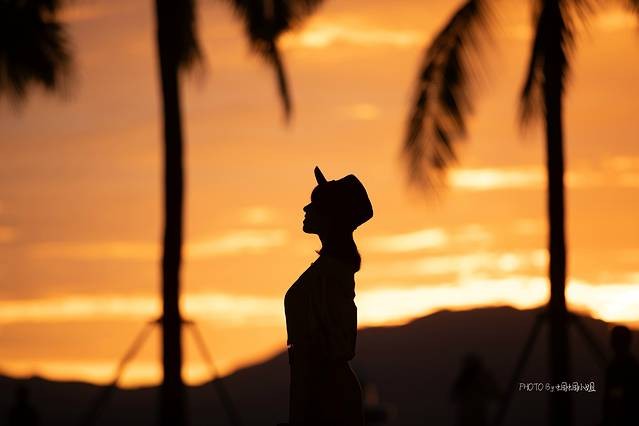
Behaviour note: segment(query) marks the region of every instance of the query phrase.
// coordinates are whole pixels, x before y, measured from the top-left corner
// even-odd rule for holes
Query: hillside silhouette
[[[473,353],[481,357],[489,370],[493,373],[499,387],[505,390],[516,361],[539,309],[519,311],[508,306],[461,311],[440,311],[401,326],[364,328],[358,332],[357,355],[352,365],[364,383],[376,384],[381,402],[391,408],[395,425],[453,425],[455,417],[454,405],[451,401],[451,390],[465,355]],[[246,425],[273,425],[286,420],[288,405],[288,360],[283,347],[282,352],[263,362],[238,370],[225,378],[225,383]],[[100,386],[77,382],[56,382],[34,377],[25,381],[0,376],[0,410],[4,422],[18,382],[25,382],[30,390],[32,402],[38,407],[43,425],[76,425],[100,391]],[[582,338],[573,329],[571,336],[575,381],[595,383],[596,393],[574,392],[576,425],[595,426],[601,418],[601,402],[604,371],[598,365]],[[101,414],[97,425],[157,425],[157,386],[135,389],[118,389]],[[190,424],[196,426],[229,424],[211,382],[188,388],[188,399]],[[516,392],[503,424],[520,426],[546,424],[548,392]],[[544,328],[521,382],[547,382],[547,328]],[[608,351],[609,323],[582,316],[586,326],[600,345]],[[637,353],[637,338],[633,351]]]

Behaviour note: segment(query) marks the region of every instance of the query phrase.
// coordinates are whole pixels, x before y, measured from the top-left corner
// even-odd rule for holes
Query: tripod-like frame
[[[161,318],[147,322],[135,338],[119,362],[115,371],[114,377],[110,383],[100,392],[93,405],[79,424],[81,426],[93,426],[96,422],[102,410],[112,395],[128,363],[134,358],[145,342],[156,325],[161,327]],[[195,322],[191,320],[182,320],[182,324],[190,329],[199,352],[207,366],[214,385],[229,421],[232,426],[241,426],[242,424],[239,414],[224,384],[223,378],[219,374],[201,333]]]
[[[530,332],[519,357],[507,389],[498,412],[493,423],[494,426],[500,426],[504,419],[512,398],[516,385],[522,374],[531,353],[536,340],[541,330],[544,321],[548,321],[548,312],[545,310],[537,314]],[[607,357],[579,316],[571,312],[568,312],[569,325],[574,325],[585,340],[587,345],[589,346],[596,361],[604,370],[607,365]]]

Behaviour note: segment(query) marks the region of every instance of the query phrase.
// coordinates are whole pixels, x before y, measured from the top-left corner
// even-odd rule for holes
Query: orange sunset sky
[[[517,99],[529,51],[529,1],[495,0],[493,43],[485,48],[486,65],[459,164],[450,171],[447,188],[427,197],[408,189],[399,153],[414,80],[424,46],[460,2],[437,0],[328,0],[306,24],[281,40],[296,108],[292,122],[285,126],[272,71],[250,53],[241,27],[224,1],[199,1],[199,32],[207,61],[184,79],[183,92],[187,163],[186,236],[182,299],[185,316],[197,320],[221,372],[227,373],[285,348],[283,293],[315,258],[320,241],[301,232],[302,210],[314,186],[313,167],[318,164],[330,180],[353,172],[366,184],[376,216],[355,233],[364,264],[356,277],[360,326],[396,324],[439,310],[506,304],[525,309],[543,304],[547,298],[544,146],[539,124],[523,135],[517,125]],[[111,378],[117,361],[145,322],[160,315],[161,141],[152,1],[74,0],[62,11],[69,28],[75,59],[74,73],[62,97],[35,92],[17,110],[0,101],[0,373],[18,376],[37,374],[56,379],[77,379],[103,383]],[[637,20],[611,3],[580,29],[566,104],[567,216],[569,255],[569,306],[607,321],[639,325],[639,119],[639,28]],[[161,376],[158,331],[122,377],[125,386],[157,383]],[[209,378],[187,336],[185,375],[190,384]]]

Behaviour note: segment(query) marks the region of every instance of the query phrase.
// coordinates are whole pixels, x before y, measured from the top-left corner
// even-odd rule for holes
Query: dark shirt
[[[354,302],[355,292],[354,271],[345,263],[326,255],[322,255],[299,277],[286,293],[284,301],[288,339],[287,344],[311,347],[330,359],[348,361],[354,357],[357,328],[357,309]]]
[[[347,264],[327,255],[321,255],[295,282],[287,292],[284,300],[288,338],[288,343],[294,345],[289,350],[290,380],[289,422],[291,426],[320,426],[335,425],[364,426],[361,387],[348,362],[354,357],[357,328],[357,312],[354,300],[354,271]]]

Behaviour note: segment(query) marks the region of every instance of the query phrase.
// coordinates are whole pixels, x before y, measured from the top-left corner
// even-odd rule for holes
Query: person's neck
[[[321,251],[326,252],[340,251],[347,247],[351,246],[354,242],[352,233],[347,232],[343,233],[324,235],[319,235],[320,240],[322,244],[322,248]]]

